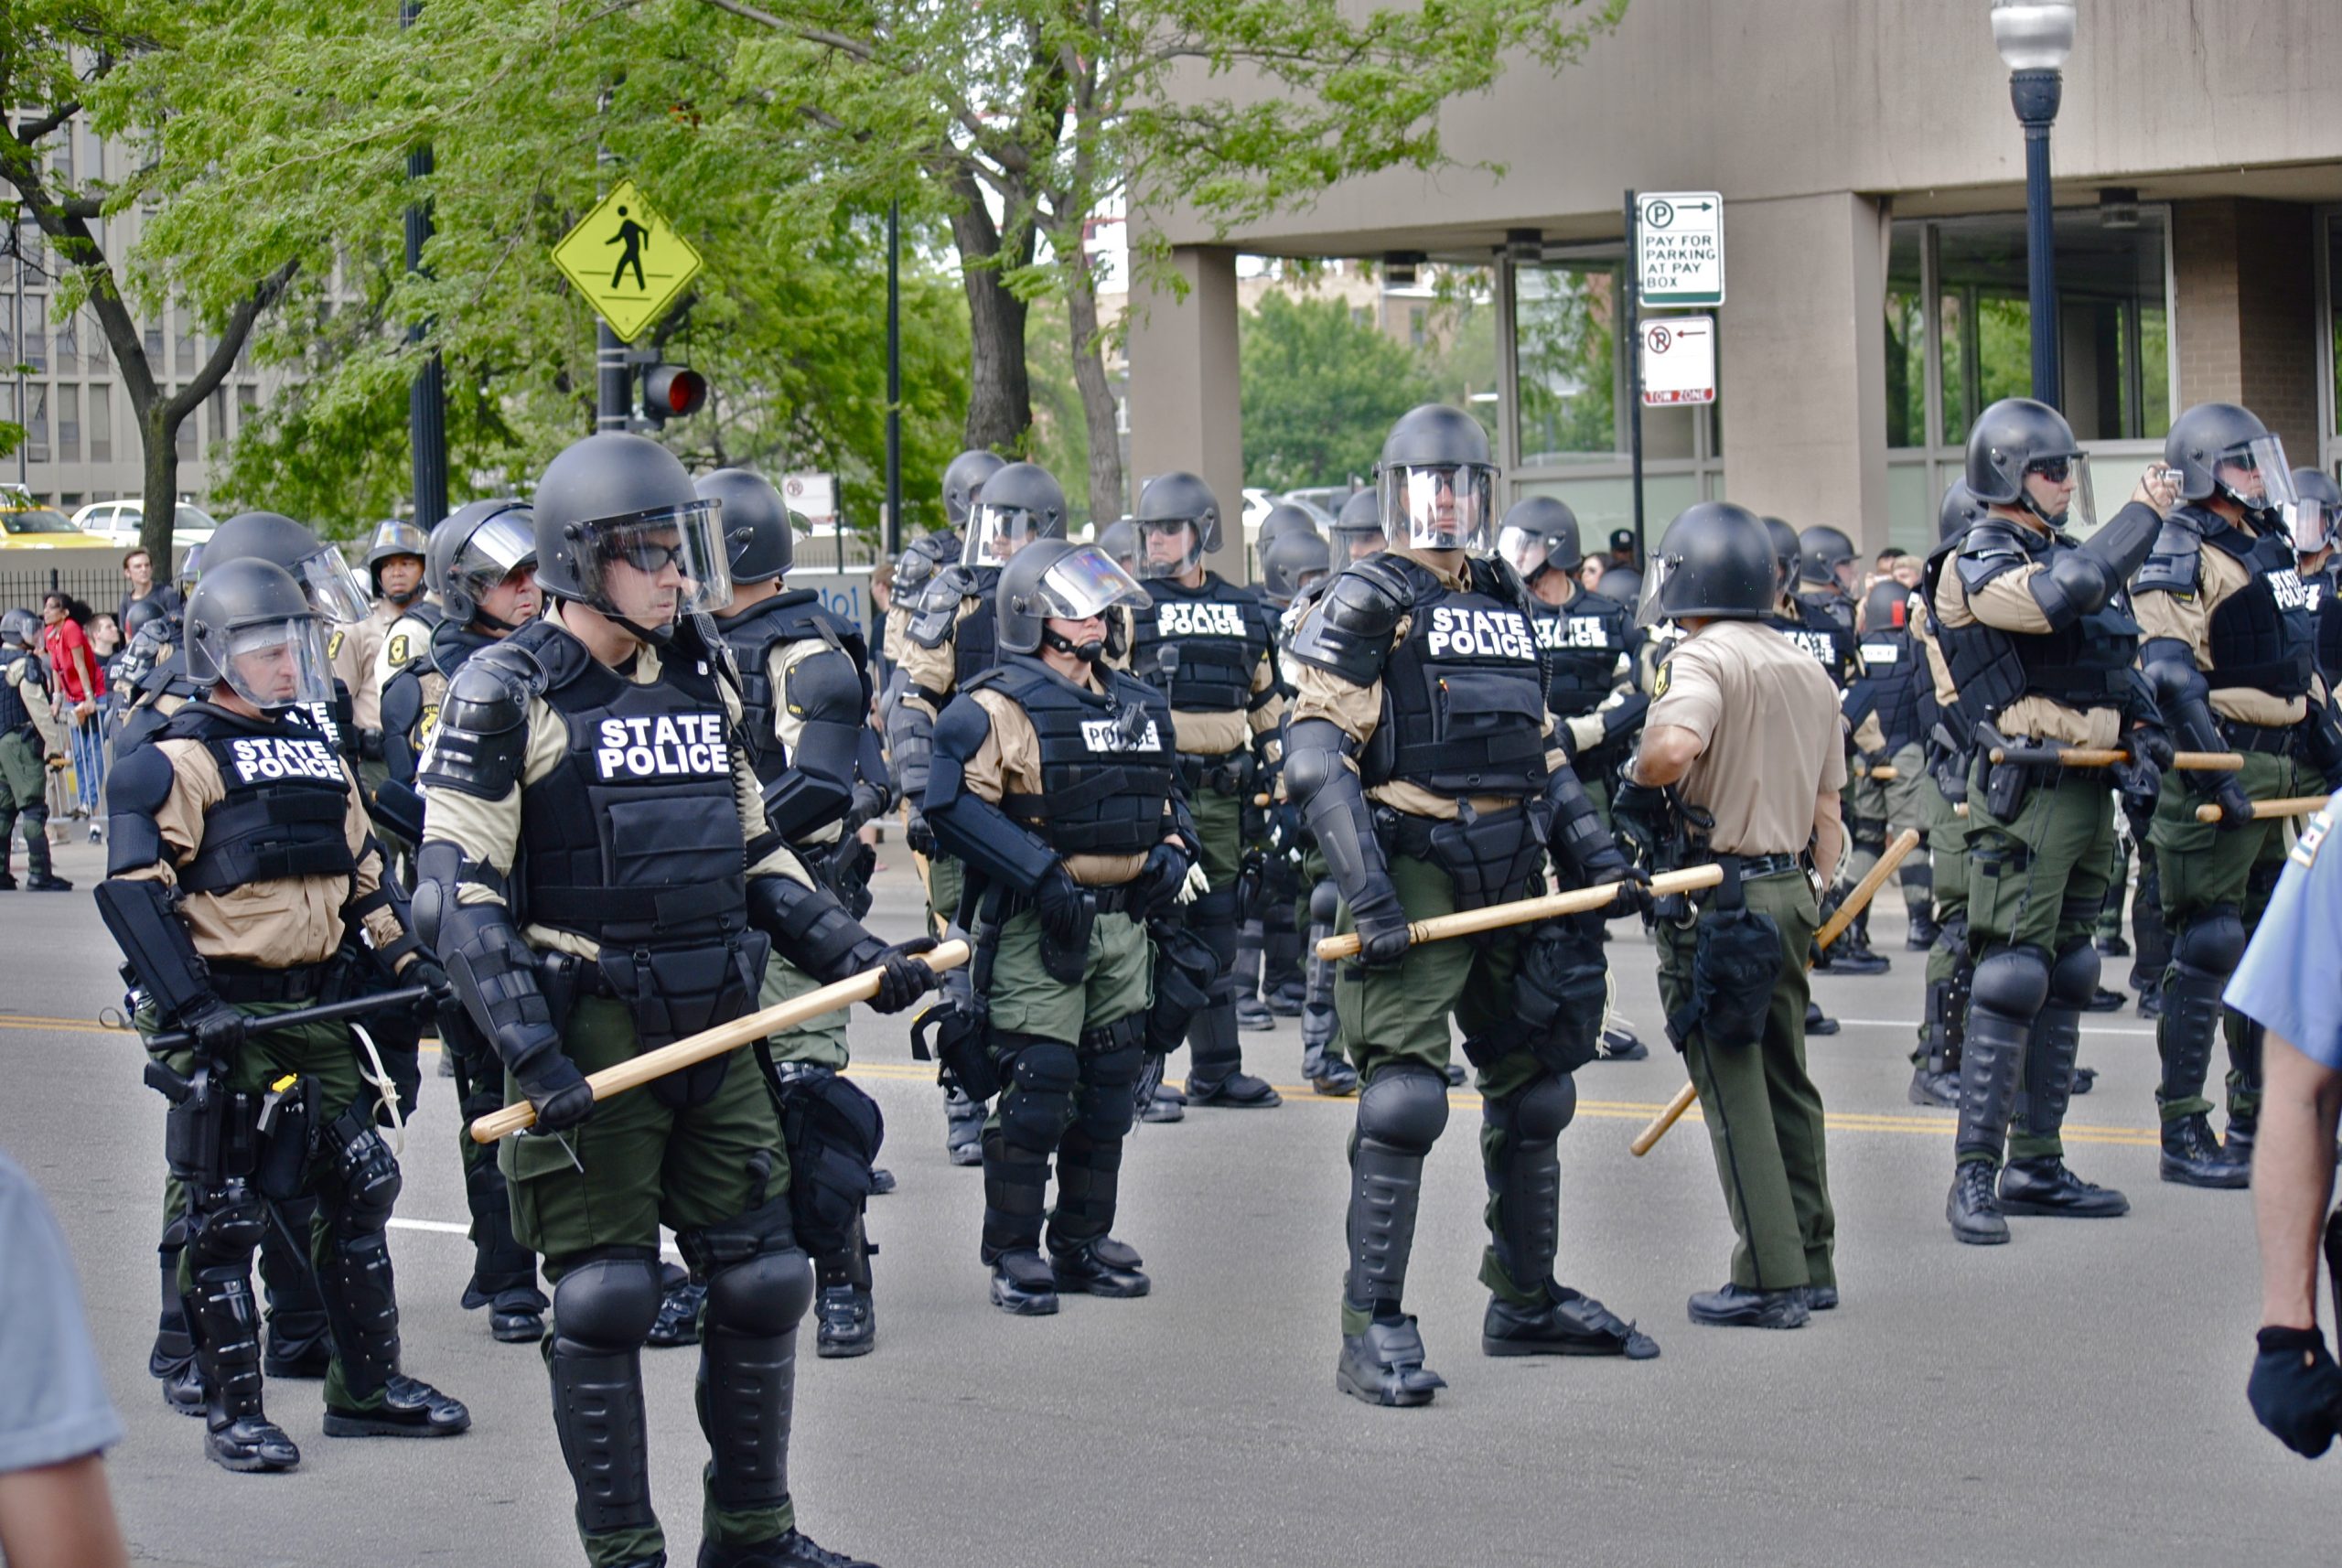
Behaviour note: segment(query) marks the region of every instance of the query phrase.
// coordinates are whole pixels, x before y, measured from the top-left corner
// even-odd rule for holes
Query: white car
[[[78,528],[125,550],[136,542],[143,521],[143,502],[134,499],[91,502],[74,512],[71,522]],[[179,549],[207,542],[219,525],[209,514],[188,503],[181,502],[176,506],[172,543]]]

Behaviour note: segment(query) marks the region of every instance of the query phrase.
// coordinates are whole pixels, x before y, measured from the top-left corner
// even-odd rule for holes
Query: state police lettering
[[[1599,617],[1563,615],[1541,618],[1535,624],[1536,641],[1540,647],[1548,650],[1600,650],[1611,648],[1612,642],[1606,624]]]
[[[2280,611],[2312,610],[2316,609],[2316,598],[2301,578],[2297,571],[2289,568],[2268,573],[2267,581],[2275,602]]]
[[[727,775],[731,768],[724,715],[715,712],[647,717],[606,717],[600,720],[596,759],[599,779],[705,778]]]
[[[233,738],[229,748],[231,765],[237,774],[236,783],[245,784],[292,778],[306,778],[340,782],[343,778],[341,767],[332,748],[322,740],[303,737],[259,736]]]
[[[1156,722],[1150,718],[1146,723],[1142,737],[1134,743],[1129,736],[1121,719],[1084,720],[1080,727],[1087,749],[1093,753],[1153,752],[1161,749],[1162,745]]]
[[[1827,671],[1834,672],[1837,663],[1837,651],[1834,639],[1828,633],[1799,628],[1782,628],[1781,633],[1800,650],[1810,655]]]
[[[1239,638],[1246,636],[1246,626],[1241,607],[1230,603],[1166,600],[1156,605],[1157,628],[1163,636],[1211,636]]]
[[[1535,642],[1526,618],[1519,611],[1474,609],[1459,607],[1441,606],[1433,607],[1428,646],[1431,658],[1474,657],[1534,662],[1537,657]]]

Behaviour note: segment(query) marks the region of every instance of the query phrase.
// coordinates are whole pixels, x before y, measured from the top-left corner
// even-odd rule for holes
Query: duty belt
[[[273,968],[232,961],[210,960],[207,963],[214,993],[228,1003],[248,1004],[306,1001],[320,993],[326,985],[330,961],[288,968]]]
[[[2266,726],[2228,718],[2216,718],[2216,727],[2220,736],[2238,751],[2275,755],[2289,755],[2294,749],[2295,736],[2293,728]]]
[[[1085,886],[1081,890],[1093,899],[1097,913],[1135,915],[1143,912],[1144,905],[1137,879],[1117,885],[1094,886]]]
[[[1801,874],[1803,869],[1799,857],[1796,854],[1779,853],[1753,855],[1719,853],[1713,857],[1717,863],[1736,863],[1740,879],[1744,881]]]
[[[1249,752],[1241,750],[1217,756],[1182,753],[1177,756],[1177,767],[1183,783],[1190,792],[1208,785],[1220,795],[1241,795],[1250,783],[1252,757]]]

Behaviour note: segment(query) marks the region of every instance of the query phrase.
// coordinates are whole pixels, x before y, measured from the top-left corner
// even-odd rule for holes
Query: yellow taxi
[[[48,550],[113,552],[116,547],[110,540],[82,532],[63,513],[39,504],[28,492],[17,486],[0,486],[0,551]]]

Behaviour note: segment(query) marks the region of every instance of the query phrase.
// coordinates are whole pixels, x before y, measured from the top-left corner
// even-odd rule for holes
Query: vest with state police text
[[[1977,620],[1955,628],[1943,622],[1938,598],[1944,563],[1960,557],[1984,561],[1990,553],[2013,547],[2030,561],[2046,564],[2059,553],[2079,547],[2063,534],[2046,539],[1997,517],[1982,521],[1928,557],[1922,586],[1938,630],[1938,641],[1966,720],[1993,720],[2011,703],[2027,694],[2042,695],[2079,711],[2107,707],[2124,708],[2137,685],[2134,671],[2141,630],[2131,615],[2127,595],[2118,591],[2103,607],[2058,631],[2039,634],[2009,632]]]
[[[181,706],[157,732],[155,739],[191,739],[202,744],[217,766],[225,793],[205,811],[201,843],[194,855],[175,868],[177,884],[186,892],[216,893],[271,881],[353,876],[357,865],[348,840],[349,780],[333,746],[298,712],[277,718],[248,719],[199,701]]]
[[[1495,563],[1470,561],[1466,586],[1453,590],[1420,563],[1394,554],[1386,565],[1402,575],[1414,590],[1406,635],[1391,650],[1381,674],[1383,703],[1379,725],[1361,758],[1361,774],[1369,786],[1403,779],[1441,794],[1527,797],[1542,793],[1546,782],[1546,682],[1534,633],[1524,607],[1506,592]]]
[[[2274,532],[2254,538],[2231,526],[2206,535],[2204,544],[2240,562],[2251,575],[2248,585],[2218,604],[2208,619],[2208,639],[2212,668],[2205,676],[2210,688],[2252,688],[2286,700],[2307,693],[2315,667],[2316,628],[2310,594],[2300,576],[2291,542]]]
[[[1269,610],[1256,596],[1208,572],[1202,584],[1191,589],[1171,579],[1152,579],[1145,585],[1152,605],[1133,614],[1131,672],[1166,694],[1173,710],[1190,712],[1238,712],[1252,705],[1253,675],[1261,660],[1273,647],[1274,631]]]
[[[1620,659],[1629,653],[1633,619],[1627,607],[1600,594],[1581,590],[1565,605],[1556,607],[1536,603],[1533,628],[1548,670],[1547,704],[1553,714],[1566,719],[1592,713],[1608,698],[1617,682]]]

